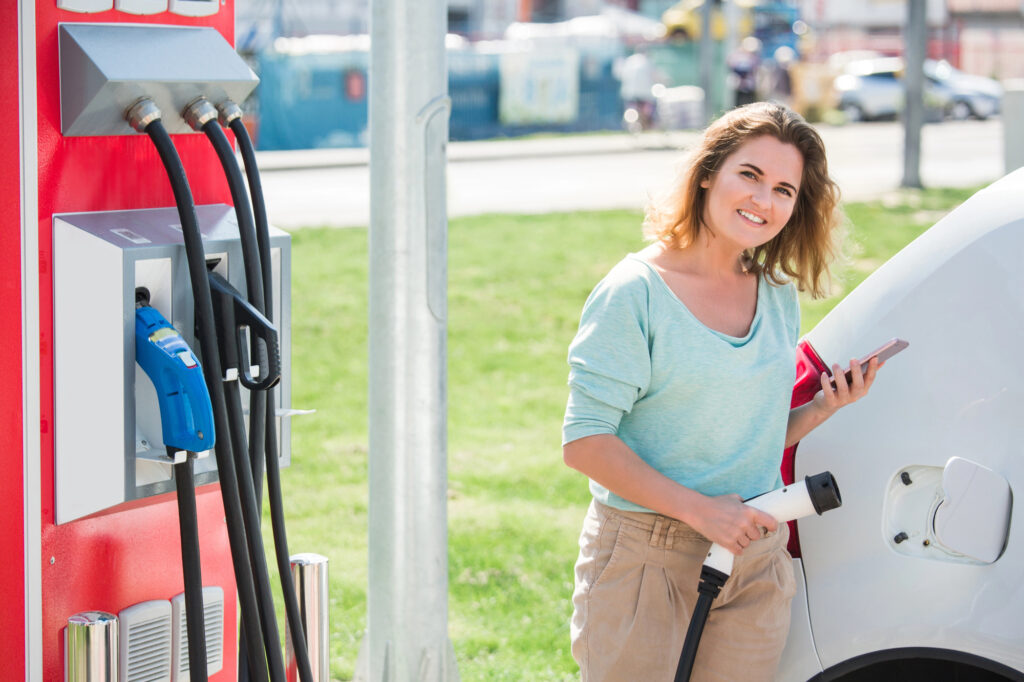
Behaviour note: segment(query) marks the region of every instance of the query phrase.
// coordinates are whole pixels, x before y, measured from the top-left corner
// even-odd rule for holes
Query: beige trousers
[[[580,552],[575,568],[574,610],[571,623],[572,653],[581,668],[582,682],[672,682],[688,624],[696,601],[700,570],[711,542],[686,524],[662,515],[617,510],[594,501],[588,511],[579,542]],[[795,591],[792,560],[786,548],[789,532],[785,523],[778,531],[752,543],[735,561],[733,573],[712,605],[697,654],[691,678],[692,682],[756,682],[773,680],[789,628],[790,602]]]

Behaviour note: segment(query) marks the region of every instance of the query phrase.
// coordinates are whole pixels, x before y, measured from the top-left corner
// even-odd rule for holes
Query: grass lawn
[[[591,288],[626,252],[642,249],[639,212],[615,211],[524,216],[493,215],[451,220],[449,236],[449,518],[450,628],[462,680],[573,680],[579,676],[569,652],[568,625],[577,534],[589,499],[585,478],[561,464],[560,430],[566,396],[566,349],[575,332],[580,309]],[[283,472],[291,552],[314,551],[330,557],[332,678],[350,680],[366,622],[367,546],[367,230],[310,228],[293,232],[293,406],[317,409],[317,413],[293,419],[292,466]],[[968,191],[899,192],[882,201],[845,206],[850,222],[850,261],[837,278],[834,297],[824,301],[803,301],[803,332],[809,331],[838,300],[891,255],[972,193]]]

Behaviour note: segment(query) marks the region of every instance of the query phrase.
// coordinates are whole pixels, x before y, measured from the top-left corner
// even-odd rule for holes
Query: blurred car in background
[[[903,98],[903,87],[898,75],[903,69],[902,59],[893,57],[878,57],[849,61],[843,66],[841,74],[836,77],[833,84],[837,99],[837,107],[849,122],[895,117],[902,108]]]
[[[926,60],[924,64],[925,77],[935,87],[944,90],[946,98],[945,112],[951,118],[959,120],[970,118],[985,119],[1000,112],[1003,89],[1000,83],[993,79],[965,73],[955,68],[945,60]]]
[[[904,62],[900,57],[866,56],[858,55],[854,58],[836,61],[838,74],[833,81],[836,105],[849,122],[897,117],[904,108]],[[1002,86],[992,79],[967,74],[954,68],[946,61],[926,60],[924,64],[925,81],[924,88],[925,120],[935,123],[947,117],[958,119],[977,118],[983,119],[999,113],[1002,95]]]
[[[898,57],[873,57],[848,61],[842,66],[842,71],[833,82],[838,108],[849,122],[894,118],[898,116],[904,107],[903,60]],[[943,84],[934,82],[926,78],[924,91],[925,119],[932,122],[940,121],[944,116],[951,97]]]

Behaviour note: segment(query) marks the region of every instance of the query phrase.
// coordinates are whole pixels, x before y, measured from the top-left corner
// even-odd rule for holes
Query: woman
[[[618,263],[593,291],[585,304],[578,333],[569,349],[570,393],[563,430],[564,462],[588,476],[594,498],[582,529],[573,600],[572,649],[585,681],[671,681],[695,599],[700,568],[710,542],[717,542],[737,555],[732,576],[712,606],[691,679],[732,681],[772,680],[787,634],[794,579],[786,545],[788,530],[769,515],[741,504],[741,500],[779,487],[781,453],[840,408],[866,395],[878,368],[874,360],[864,372],[851,360],[852,380],[833,387],[822,373],[822,389],[808,405],[790,410],[799,326],[796,286],[822,297],[836,241],[838,189],[829,177],[821,138],[801,117],[779,104],[756,103],[731,111],[709,127],[668,201],[648,212],[644,230],[653,243]]]

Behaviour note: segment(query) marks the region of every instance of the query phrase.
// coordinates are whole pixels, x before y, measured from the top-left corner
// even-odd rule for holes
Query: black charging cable
[[[194,203],[185,172],[172,140],[162,124],[160,111],[151,100],[145,98],[136,102],[126,114],[129,122],[135,130],[146,133],[156,148],[171,185],[181,225],[195,307],[196,327],[205,378],[213,406],[215,429],[220,434],[229,434],[228,417],[217,343],[211,295],[207,277],[207,265]],[[253,576],[237,478],[230,438],[218,438],[215,449],[235,578],[243,622],[253,625],[244,631],[249,670],[257,682],[267,682],[267,673],[262,640],[259,635],[262,630],[259,606]]]
[[[198,520],[194,482],[194,460],[197,454],[188,452],[184,461],[173,465],[177,494],[179,523],[183,569],[190,681],[195,682],[204,682],[208,681],[205,627],[205,606],[203,596],[198,528]],[[168,455],[174,460],[175,449],[168,447]]]
[[[712,603],[729,577],[730,576],[709,566],[703,566],[698,587],[698,598],[692,616],[690,620],[674,678],[674,682],[689,682],[697,651]]]
[[[266,407],[266,466],[267,490],[277,563],[297,667],[302,681],[314,682],[306,639],[308,635],[304,629],[291,571],[282,493],[276,427],[275,398],[271,387]],[[264,315],[273,321],[273,282],[269,227],[260,177],[252,142],[242,120],[242,112],[234,102],[228,101],[218,106],[221,124],[228,125],[236,137],[245,168],[253,210],[265,298]],[[257,479],[258,491],[262,476]]]
[[[175,481],[181,551],[190,680],[194,682],[208,682],[202,573],[193,463],[197,453],[165,443],[167,455],[172,466]],[[137,287],[135,294],[136,317],[135,321],[136,359],[147,374],[158,370],[150,367],[141,356],[140,339],[140,329],[146,334],[143,343],[151,343],[152,337],[147,326],[147,320],[153,320],[153,326],[167,322],[160,316],[145,316],[140,322],[139,313],[153,313],[155,309],[150,308],[150,291],[145,287]],[[161,408],[161,418],[166,416]],[[150,375],[154,381],[158,378]]]
[[[227,381],[224,388],[227,401],[230,435],[236,457],[243,514],[262,618],[262,633],[272,680],[284,682],[286,674],[260,526],[259,504],[255,493],[251,459],[245,455],[249,452],[238,381]],[[185,119],[193,129],[202,131],[210,141],[221,163],[231,193],[239,228],[248,297],[258,313],[263,304],[263,286],[252,216],[243,181],[229,141],[217,121],[217,112],[207,100],[199,98],[186,107]],[[257,356],[261,374],[256,381],[250,376],[247,357],[235,358],[240,377],[248,377],[246,383],[252,398],[250,416],[260,414],[263,421],[266,411],[266,394],[262,389],[272,387],[279,379],[279,356],[274,357],[277,348],[275,331],[272,326],[263,333],[250,335],[252,348]],[[239,348],[244,348],[239,332],[245,325],[237,324],[235,318],[228,319],[224,306],[214,312],[219,322],[220,349],[223,354],[239,338]],[[256,445],[262,451],[265,433],[252,433]],[[231,367],[221,355],[222,366],[228,371]],[[267,370],[276,363],[277,375]]]

